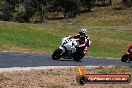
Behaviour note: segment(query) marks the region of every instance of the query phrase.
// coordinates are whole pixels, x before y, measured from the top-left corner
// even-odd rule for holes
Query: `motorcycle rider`
[[[132,44],[128,46],[128,53],[131,52],[132,54]]]
[[[89,46],[90,46],[91,42],[92,42],[87,34],[87,29],[85,29],[81,28],[79,32],[79,34],[71,36],[70,38],[79,39],[79,45],[77,46],[76,47],[83,51],[83,52],[85,55],[87,51]]]

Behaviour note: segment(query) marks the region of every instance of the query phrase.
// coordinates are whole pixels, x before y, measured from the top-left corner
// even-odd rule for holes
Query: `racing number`
[[[63,44],[64,45],[71,41],[70,39],[66,39]]]

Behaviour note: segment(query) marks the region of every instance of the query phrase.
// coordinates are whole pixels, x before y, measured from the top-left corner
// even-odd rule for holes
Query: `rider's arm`
[[[84,43],[78,46],[81,47],[89,47],[89,39],[88,36],[85,40],[85,43]]]
[[[89,37],[87,37],[86,46],[88,46],[89,47],[92,41],[91,41]]]
[[[72,35],[74,36],[70,36],[69,38],[73,38],[76,39],[80,37],[79,35]]]

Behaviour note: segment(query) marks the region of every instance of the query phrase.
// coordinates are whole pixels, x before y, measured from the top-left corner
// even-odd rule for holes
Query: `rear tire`
[[[128,54],[124,54],[121,59],[122,62],[126,62],[129,58],[129,55]]]
[[[54,60],[58,60],[62,57],[61,56],[60,54],[62,53],[62,50],[58,48],[58,49],[55,50],[52,55],[52,59]]]

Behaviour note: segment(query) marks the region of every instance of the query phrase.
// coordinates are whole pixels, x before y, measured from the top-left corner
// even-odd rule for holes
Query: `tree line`
[[[64,16],[64,18],[75,17],[80,14],[80,11],[86,11],[90,12],[92,7],[96,6],[96,1],[98,0],[0,0],[0,19],[5,21],[9,21],[11,20],[21,22],[29,22],[31,17],[32,18],[35,15],[39,17],[39,21],[42,22],[47,18],[47,13],[56,12],[61,12]],[[112,0],[99,0],[102,1],[103,6],[104,5],[112,5]],[[132,3],[132,0],[122,0],[122,2],[126,5],[130,3]],[[107,2],[109,3],[104,3]]]

